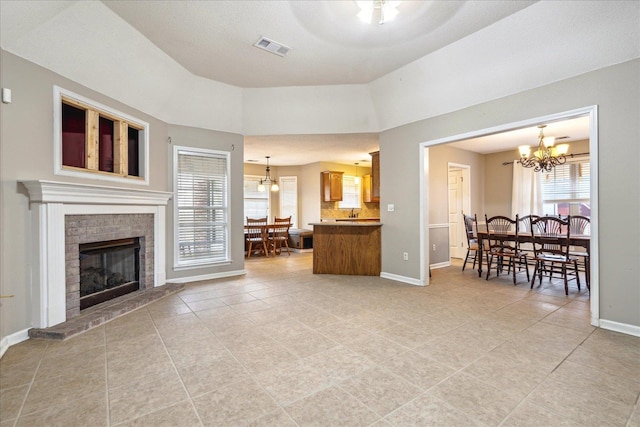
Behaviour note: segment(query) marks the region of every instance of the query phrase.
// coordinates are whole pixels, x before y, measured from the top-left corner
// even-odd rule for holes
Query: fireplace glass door
[[[133,238],[82,244],[80,246],[80,306],[81,310],[134,291],[139,290],[140,250],[139,238]]]

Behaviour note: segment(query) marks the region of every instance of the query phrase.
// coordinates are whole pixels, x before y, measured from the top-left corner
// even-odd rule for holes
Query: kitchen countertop
[[[380,221],[380,217],[356,217],[354,218],[321,218],[321,222],[335,222],[352,221],[350,222],[359,221]]]
[[[362,226],[366,227],[377,226],[381,226],[382,223],[378,221],[366,220],[368,221],[348,220],[343,220],[339,221],[330,221],[309,223],[309,225],[316,226]]]

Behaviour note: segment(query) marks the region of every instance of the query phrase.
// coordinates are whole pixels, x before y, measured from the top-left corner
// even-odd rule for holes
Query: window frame
[[[250,181],[257,182],[264,179],[264,177],[256,175],[248,174],[243,175],[243,222],[246,226],[246,221],[247,213],[245,209],[246,202],[247,198],[244,192],[244,186],[246,181]],[[265,215],[269,221],[271,213],[271,192],[267,190],[264,192],[267,203],[267,211]]]
[[[559,214],[559,205],[567,204],[570,211],[578,208],[578,205],[585,204],[591,208],[591,179],[590,156],[580,156],[580,157],[568,159],[565,164],[555,167],[571,167],[574,165],[586,164],[589,170],[589,176],[585,182],[589,192],[589,198],[579,197],[555,198],[546,196],[544,190],[545,186],[544,181],[550,172],[545,172],[539,175],[542,191],[541,197],[543,206],[543,214],[554,215]],[[570,192],[573,192],[574,197],[580,188],[575,181],[571,181],[571,185]],[[550,212],[546,207],[549,206],[553,206],[553,212]],[[571,215],[575,214],[570,212]],[[555,168],[553,172],[555,173]],[[571,170],[569,172],[571,175]]]
[[[174,146],[173,153],[173,192],[174,196],[173,203],[174,252],[173,261],[175,271],[200,268],[211,266],[227,265],[231,263],[231,241],[230,237],[231,223],[230,203],[231,181],[231,157],[229,152],[224,151],[182,146]],[[179,215],[178,172],[178,160],[180,154],[186,154],[196,156],[214,157],[224,159],[226,163],[226,178],[227,186],[223,203],[223,208],[225,215],[224,228],[226,245],[225,250],[225,254],[223,258],[212,258],[189,261],[183,261],[180,257],[180,241],[179,237],[180,233]]]
[[[362,209],[362,179],[356,180],[357,176],[343,175],[342,180],[343,200],[338,202],[338,209]],[[347,204],[348,200],[345,200],[347,194],[352,194],[354,193],[347,192],[345,184],[348,184],[347,181],[352,181],[356,189],[357,204],[352,206]]]
[[[149,163],[149,123],[87,98],[57,86],[53,86],[53,110],[54,116],[53,120],[54,162],[54,175],[67,176],[142,185],[149,185],[150,176]],[[62,106],[63,102],[69,105],[86,109],[114,122],[114,128],[116,123],[123,123],[130,124],[140,132],[139,150],[138,154],[139,162],[139,176],[131,176],[88,168],[83,168],[63,165],[62,156]],[[116,143],[114,140],[114,152]]]
[[[283,195],[286,191],[286,182],[290,182],[294,184],[295,190],[295,198],[294,196],[295,204],[295,212],[291,212],[291,228],[297,228],[298,224],[298,181],[297,176],[280,176],[279,179],[280,194],[279,197],[279,217],[287,217],[288,213],[285,208],[284,203],[285,201]]]

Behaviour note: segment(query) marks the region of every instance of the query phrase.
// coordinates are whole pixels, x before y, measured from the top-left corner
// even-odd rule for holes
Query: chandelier
[[[265,156],[267,160],[266,173],[265,178],[260,180],[257,188],[259,192],[266,192],[266,185],[270,185],[270,191],[275,192],[279,191],[279,187],[275,179],[271,179],[270,173],[269,160],[270,156]]]
[[[520,158],[518,161],[523,167],[529,168],[533,167],[535,172],[545,171],[550,172],[555,166],[564,164],[566,161],[566,156],[569,147],[568,144],[561,144],[555,147],[555,137],[545,137],[543,131],[546,125],[540,125],[539,141],[537,150],[531,156],[531,147],[526,145],[519,146]]]
[[[398,13],[397,7],[400,1],[379,0],[370,0],[366,1],[356,1],[357,5],[361,9],[357,16],[363,22],[369,24],[373,21],[374,13],[378,11],[379,16],[378,23],[381,25],[394,19]]]

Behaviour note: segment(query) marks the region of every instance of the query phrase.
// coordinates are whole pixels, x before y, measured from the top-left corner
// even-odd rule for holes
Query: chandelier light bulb
[[[534,168],[534,172],[550,172],[556,166],[566,163],[566,157],[569,148],[568,144],[561,144],[555,147],[555,137],[545,137],[543,131],[546,125],[540,125],[539,141],[537,149],[531,154],[531,150],[529,146],[519,146],[520,160],[516,161],[526,168]]]

